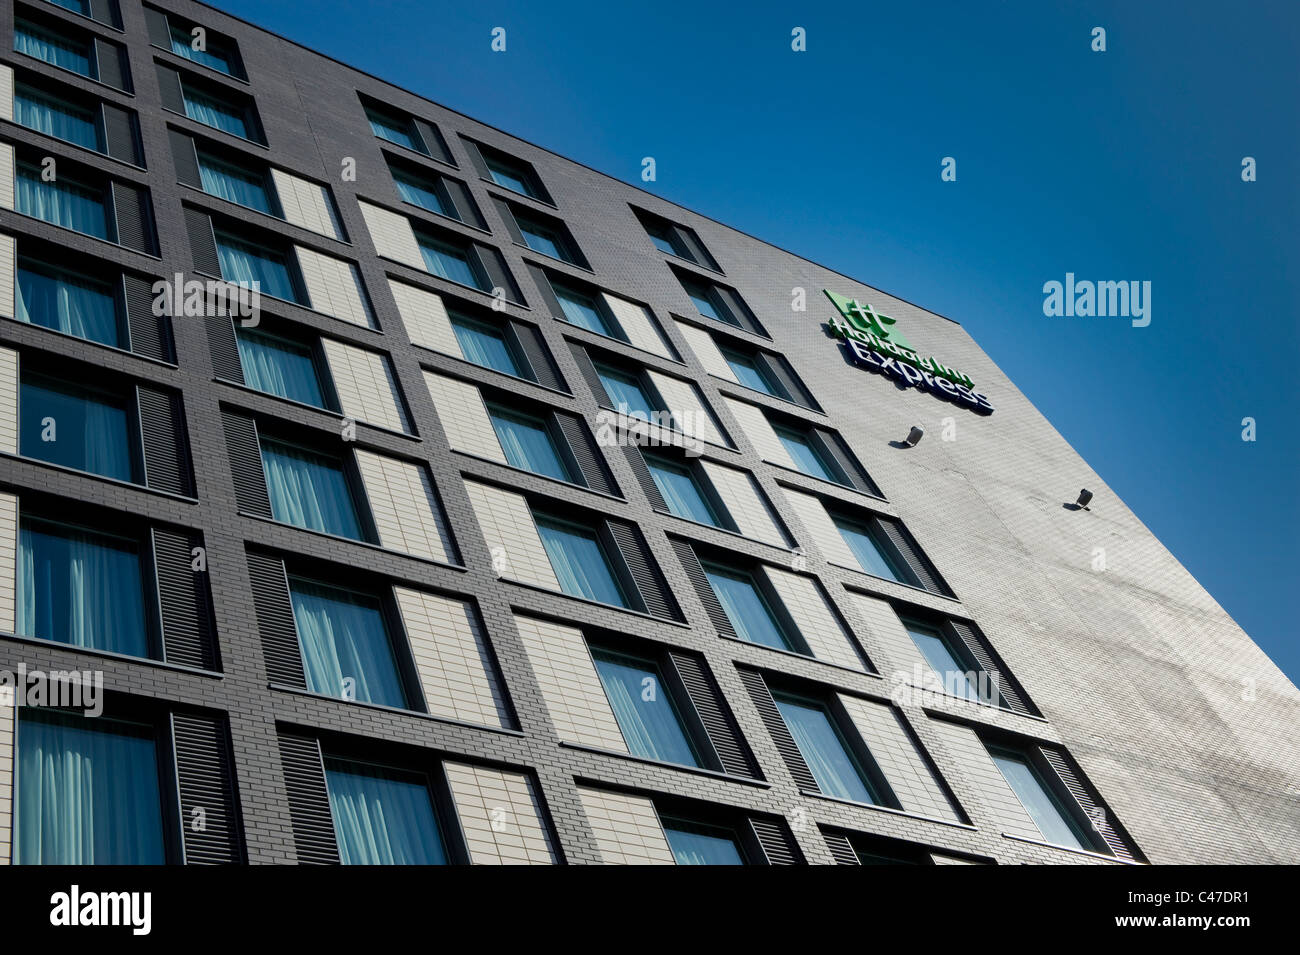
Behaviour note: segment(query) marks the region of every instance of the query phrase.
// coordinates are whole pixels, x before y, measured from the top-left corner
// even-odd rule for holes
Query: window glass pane
[[[432,273],[445,279],[475,288],[482,288],[480,281],[464,250],[447,243],[427,237],[421,237],[418,242],[427,269]]]
[[[120,344],[117,306],[111,287],[105,284],[41,265],[20,262],[17,269],[17,316],[19,320],[116,347]]]
[[[528,183],[526,177],[522,172],[493,159],[486,159],[485,161],[490,171],[492,179],[499,185],[512,191],[526,196],[535,197],[535,193]]]
[[[56,5],[83,15],[89,16],[89,0],[50,0]]]
[[[401,708],[406,707],[407,701],[379,601],[371,597],[304,581],[292,581],[291,588],[293,609],[308,690],[330,696]]]
[[[249,136],[243,108],[192,88],[183,84],[182,89],[186,115],[196,121],[222,131],[247,139]]]
[[[727,349],[721,349],[725,360],[741,385],[778,398],[787,398],[785,390],[773,382],[758,360]]]
[[[555,233],[543,227],[530,225],[520,222],[519,226],[526,243],[531,250],[564,261],[570,261]]]
[[[773,426],[779,439],[800,472],[831,482],[838,483],[819,452],[805,436],[778,426]]]
[[[391,142],[419,152],[424,152],[423,148],[418,144],[410,132],[409,125],[406,121],[384,115],[368,109],[366,111],[372,131],[377,136]]]
[[[264,176],[260,174],[217,159],[208,154],[199,151],[198,156],[202,186],[206,193],[264,213],[272,214],[271,206]]]
[[[454,213],[448,210],[434,182],[410,175],[404,172],[394,169],[392,175],[398,192],[403,200],[435,213],[455,218]]]
[[[564,481],[571,481],[571,477],[560,456],[550,432],[542,421],[514,413],[492,406],[489,410],[493,427],[508,462],[512,466]]]
[[[875,802],[864,775],[825,708],[782,698],[776,698],[776,704],[800,752],[822,792],[840,798],[869,803]]]
[[[152,729],[114,721],[23,709],[18,719],[14,860],[21,864],[132,865],[160,865],[166,863],[156,745]]]
[[[704,494],[690,469],[662,459],[646,457],[646,461],[656,486],[664,499],[670,512],[679,517],[715,526],[721,526],[716,513]]]
[[[541,540],[563,593],[617,606],[627,606],[624,596],[614,576],[604,552],[595,534],[587,529],[538,517],[536,523]]]
[[[657,412],[653,407],[645,391],[634,377],[603,366],[597,366],[597,372],[603,386],[615,409],[626,415],[640,417],[646,420],[655,419]]]
[[[102,191],[82,186],[63,176],[53,182],[42,181],[40,169],[20,162],[17,167],[15,207],[17,212],[66,228],[102,239],[108,239],[108,220]]]
[[[67,142],[98,151],[103,150],[98,124],[94,113],[77,105],[67,102],[23,84],[17,84],[14,93],[14,121],[28,128]]]
[[[1014,752],[1001,750],[990,750],[990,754],[1007,782],[1034,822],[1046,841],[1056,844],[1082,849],[1092,849],[1083,843],[1062,806],[1041,780],[1038,774],[1026,758]]]
[[[504,334],[479,322],[454,316],[450,322],[465,359],[481,366],[519,377],[523,376],[507,343]]]
[[[878,543],[873,532],[865,526],[841,520],[835,520],[836,525],[863,571],[875,576],[903,583],[909,583],[897,570],[893,562]]]
[[[795,650],[752,577],[748,573],[727,571],[716,567],[705,567],[706,576],[722,607],[738,636],[749,642],[785,650]]]
[[[284,256],[276,251],[242,241],[219,231],[216,235],[216,244],[223,278],[227,281],[244,287],[261,289],[259,293],[294,302],[300,301]]]
[[[248,387],[288,399],[323,408],[325,403],[311,348],[242,327],[237,329],[237,341],[245,383]]]
[[[447,858],[427,781],[422,775],[329,758],[324,760],[330,806],[341,863],[345,865],[446,865]]]
[[[271,441],[263,441],[262,456],[272,511],[275,520],[304,528],[360,540],[362,536],[355,505],[340,461]]]
[[[554,291],[566,318],[570,323],[593,332],[609,336],[612,334],[603,313],[591,297],[556,285]]]
[[[220,48],[207,43],[207,49],[201,50],[195,49],[195,38],[192,32],[173,26],[170,31],[172,52],[187,59],[229,75],[233,75],[229,58]],[[207,36],[205,31],[205,41]]]
[[[127,400],[41,378],[23,381],[20,388],[20,453],[25,456],[123,481],[132,481],[133,475],[130,434],[128,430]]]
[[[668,254],[677,256],[679,254],[673,243],[665,236],[655,232],[650,232],[649,236],[653,244],[660,250]]]
[[[23,520],[20,526],[16,604],[16,627],[19,634],[86,648],[144,657],[150,656],[140,555],[133,542],[42,521]]]
[[[603,686],[629,750],[634,756],[693,766],[701,765],[683,728],[668,688],[664,684],[658,668],[652,663],[594,649],[592,655]]]
[[[67,39],[51,31],[25,20],[15,20],[15,51],[43,60],[52,65],[66,69],[91,78],[96,77],[87,43]]]
[[[743,865],[744,861],[735,837],[725,829],[673,821],[664,821],[664,831],[677,863],[681,865]]]
[[[977,701],[981,699],[967,667],[953,651],[947,639],[938,629],[906,620],[904,626],[914,642],[949,693]]]

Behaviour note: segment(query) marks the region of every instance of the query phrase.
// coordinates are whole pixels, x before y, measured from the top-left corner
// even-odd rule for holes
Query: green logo
[[[877,313],[871,305],[863,305],[855,299],[849,299],[825,289],[824,292],[848,322],[861,331],[871,333],[881,340],[891,342],[900,348],[912,350],[911,346],[897,329],[892,328],[896,323],[896,319]]]

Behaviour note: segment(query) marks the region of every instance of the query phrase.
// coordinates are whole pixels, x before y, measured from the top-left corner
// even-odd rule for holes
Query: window
[[[182,93],[186,116],[195,121],[224,132],[246,139],[250,139],[247,112],[243,107],[224,99],[220,96],[197,90],[186,82],[182,82]]]
[[[666,837],[678,865],[742,865],[746,863],[734,833],[725,828],[699,824],[682,820],[668,818],[661,820]]]
[[[198,160],[203,190],[208,194],[263,213],[274,215],[265,175],[219,159],[199,149]]]
[[[752,643],[795,652],[801,652],[778,619],[766,597],[751,574],[707,564],[704,568],[707,579],[737,636]]]
[[[26,20],[16,19],[14,49],[18,52],[34,57],[50,64],[79,74],[92,79],[97,79],[97,72],[89,43],[82,41],[72,40]]]
[[[433,274],[453,282],[486,291],[485,284],[479,275],[466,250],[451,243],[427,236],[419,236],[418,243],[426,268]]]
[[[366,107],[366,112],[373,134],[382,139],[418,152],[425,153],[425,148],[416,138],[410,121]]]
[[[40,168],[19,161],[17,165],[15,207],[16,211],[52,224],[101,239],[109,239],[109,220],[102,190],[82,185],[61,172],[55,182],[43,181]]]
[[[58,139],[96,151],[104,150],[98,119],[93,111],[63,100],[22,83],[17,83],[14,90],[13,106],[15,122],[30,129]]]
[[[236,337],[245,384],[249,387],[273,395],[321,408],[327,407],[318,366],[312,348],[267,333],[240,326],[236,328]]]
[[[380,603],[373,597],[302,580],[291,580],[290,585],[294,615],[308,690],[324,695],[406,709],[408,703]]]
[[[324,764],[331,813],[341,863],[345,865],[445,865],[448,861],[427,778],[421,774],[326,757]]]
[[[124,397],[61,382],[41,376],[23,374],[19,402],[20,411],[19,450],[24,456],[122,481],[133,481],[133,437],[128,425],[129,401]]]
[[[20,521],[16,607],[16,629],[19,634],[84,648],[141,657],[151,657],[145,602],[145,588],[139,546],[133,541],[25,516]]]
[[[663,416],[655,407],[646,389],[635,375],[626,373],[598,364],[596,368],[598,376],[606,393],[615,409],[629,416],[640,417],[648,421],[657,420]]]
[[[653,244],[659,249],[667,254],[694,261],[694,258],[667,224],[658,222],[646,225],[647,232]]]
[[[900,572],[897,565],[882,545],[874,529],[864,524],[841,518],[834,518],[834,523],[863,571],[871,575],[906,584],[912,583],[910,576]]]
[[[567,321],[576,326],[610,337],[620,337],[612,331],[611,324],[600,305],[592,297],[560,285],[552,286]]]
[[[193,33],[177,26],[170,26],[171,51],[175,54],[228,75],[235,75],[231,57],[220,43],[213,43],[210,31],[203,31],[205,49],[197,49],[195,45],[197,41]]]
[[[861,765],[850,748],[825,705],[806,699],[774,695],[775,703],[801,754],[822,793],[843,799],[873,804],[877,802]]]
[[[360,522],[347,478],[341,460],[265,439],[260,447],[273,516],[276,521],[357,540],[363,539]]]
[[[539,536],[562,591],[570,595],[617,606],[627,607],[628,603],[610,565],[609,559],[596,533],[584,527],[544,517],[537,517],[536,522]]]
[[[741,323],[732,313],[715,289],[697,282],[682,277],[683,287],[701,315],[706,317],[732,326],[741,327]]]
[[[989,746],[990,755],[1005,779],[1047,842],[1079,849],[1094,850],[1094,845],[1039,771],[1023,752]]]
[[[702,765],[683,726],[671,694],[657,665],[650,661],[601,649],[592,649],[592,656],[602,684],[629,750],[634,756],[690,766]]]
[[[773,425],[774,429],[781,443],[800,472],[833,483],[842,483],[821,451],[808,436],[779,425]]]
[[[432,180],[423,178],[396,168],[390,167],[396,188],[401,197],[404,201],[441,215],[453,218],[459,218],[454,212],[449,210],[448,203],[444,198],[438,184]]]
[[[18,711],[14,860],[20,864],[131,865],[158,865],[166,862],[157,744],[153,728],[100,717],[96,719],[24,708]]]
[[[758,358],[747,356],[724,347],[720,350],[726,362],[740,384],[751,389],[785,400],[790,400],[790,396],[782,386],[774,380]]]
[[[563,481],[572,482],[572,476],[562,458],[554,437],[544,420],[489,404],[488,411],[494,430],[508,462],[511,466]]]
[[[672,514],[678,517],[717,527],[726,526],[719,518],[717,509],[710,501],[697,476],[691,468],[656,456],[643,455],[655,484]]]
[[[114,347],[123,345],[115,297],[111,285],[27,260],[20,260],[17,269],[17,316],[19,320]]]
[[[278,251],[236,238],[228,233],[216,230],[215,238],[222,276],[227,281],[245,287],[259,289],[262,294],[302,304],[285,256]]]
[[[584,267],[574,249],[573,242],[562,226],[555,226],[534,218],[517,214],[507,206],[502,214],[513,216],[525,243],[533,251],[580,267]]]
[[[86,16],[90,17],[89,0],[49,0],[54,4],[70,11]]]
[[[499,330],[481,322],[460,316],[452,316],[450,321],[454,333],[465,359],[481,366],[518,377],[524,377],[517,361],[504,334]]]
[[[983,700],[972,678],[973,668],[964,663],[962,657],[944,632],[938,628],[913,621],[903,620],[904,627],[913,641],[949,693],[976,701]]]
[[[545,198],[540,195],[540,190],[536,189],[528,172],[505,159],[494,156],[485,156],[485,162],[490,174],[491,178],[496,184],[519,194],[533,198]]]

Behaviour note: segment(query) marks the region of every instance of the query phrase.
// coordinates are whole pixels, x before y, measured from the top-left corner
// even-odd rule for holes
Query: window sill
[[[270,682],[267,687],[275,691],[323,701],[361,707],[382,712],[468,728],[518,737],[526,735],[520,730],[506,727],[475,723],[439,716],[424,711],[420,711],[357,700],[350,700],[280,683]]]
[[[559,211],[559,206],[549,200],[522,193],[501,185],[490,177],[479,176],[480,181],[493,188],[488,193],[500,193],[502,198],[509,200],[521,199],[530,202],[535,203],[539,206],[555,212]]]
[[[127,35],[126,31],[112,23],[99,20],[77,11],[68,9],[52,3],[48,5],[54,8],[54,15],[57,20],[66,17],[75,17],[80,21],[85,21],[123,36]],[[43,8],[43,13],[51,13]]]
[[[419,214],[434,216],[449,223],[469,229],[484,236],[491,237],[492,233],[488,229],[477,226],[472,223],[463,220],[409,201],[402,198],[402,205],[409,208]],[[365,197],[359,197],[361,201],[374,205],[382,207],[381,203],[377,200],[373,200]]]
[[[117,354],[127,356],[166,368],[174,370],[178,368],[178,364],[138,353],[116,346],[106,344],[29,322],[25,322],[15,317],[4,316],[5,320],[13,322],[20,326],[35,329],[39,332],[58,336],[63,339],[81,343]]]
[[[939,599],[957,604],[961,603],[959,598],[932,591],[917,585],[901,582],[888,578],[880,577],[862,570],[860,566],[843,564],[833,560],[827,560],[826,563],[831,566],[847,570],[872,580],[882,581],[891,585],[906,588]],[[873,596],[877,596],[879,592],[867,594]],[[850,584],[850,589],[854,589]]]
[[[735,775],[708,768],[662,761],[634,755],[630,753],[561,740],[559,746],[566,748],[598,755],[618,758],[655,767],[660,767],[765,789],[771,789],[771,784],[764,780]]]
[[[627,503],[627,499],[621,495],[611,494],[599,491],[585,485],[550,477],[546,475],[520,468],[501,461],[468,452],[453,447],[449,449],[457,455],[476,461],[480,461],[503,468],[515,473],[525,475],[545,481],[567,489],[574,489],[589,493],[605,499],[622,503]]]
[[[381,149],[394,148],[401,150],[403,154],[434,162],[451,169],[459,170],[461,168],[453,161],[445,160],[418,149],[412,148],[372,133],[372,137],[382,144]]]
[[[445,283],[451,286],[456,290],[468,290],[486,298],[492,303],[499,301],[491,292],[450,279],[445,278],[430,271],[424,266],[415,266],[403,261],[384,256],[376,253],[377,257],[383,261],[396,264],[437,282]],[[526,304],[506,298],[501,300],[513,306],[526,310],[530,310]],[[436,295],[438,290],[428,289],[420,289],[424,291],[433,291]]]
[[[268,144],[215,127],[194,119],[185,113],[169,109],[163,105],[162,111],[181,118],[207,132],[204,134],[215,133],[229,137],[236,141],[251,145],[269,152],[270,148]]]
[[[422,444],[423,439],[418,435],[393,429],[343,414],[339,412],[262,391],[219,376],[213,376],[213,381],[251,395],[256,395],[297,408],[318,413],[340,422],[349,421],[376,431]]]
[[[23,58],[27,61],[40,64],[59,73],[75,77],[80,81],[92,83],[99,87],[130,98],[134,99],[135,95],[133,91],[119,88],[103,82],[97,78],[58,66],[40,58],[14,49],[14,54]]]
[[[1002,837],[1009,840],[1035,846],[1057,850],[1122,865],[1141,866],[1146,864],[1135,860],[1131,861],[1122,859],[1110,854],[1047,842],[1042,840],[1036,840],[1003,832]]]
[[[553,394],[569,399],[574,397],[572,393],[544,385],[536,381],[496,369],[470,361],[462,356],[440,351],[412,342],[410,344],[420,350],[452,359],[467,366],[501,376],[510,380],[532,386]],[[426,365],[422,361],[421,366],[422,370],[442,373],[443,369]]]
[[[11,640],[33,646],[88,655],[101,659],[124,662],[217,679],[224,679],[224,672],[188,666],[150,657],[143,657],[63,643],[55,640],[0,631],[0,639]]]
[[[466,566],[412,554],[368,541],[346,537],[282,522],[270,518],[240,510],[237,512],[240,516],[251,520],[333,541],[356,546],[433,566],[461,572],[468,571]]]
[[[286,299],[281,298],[259,290],[259,299],[265,299],[274,304],[285,305],[304,310],[318,316],[335,321],[341,322],[351,328],[369,331],[382,336],[383,332],[372,324],[362,325],[316,310],[309,305]],[[229,281],[218,275],[196,268],[192,270],[194,275],[210,278],[236,289],[249,288]],[[369,317],[374,320],[373,311]]]
[[[836,669],[862,677],[878,680],[885,679],[881,674],[822,659],[811,655],[798,652],[751,642],[739,637],[732,637],[717,633],[717,638],[746,646],[757,647],[766,651]]]
[[[147,174],[148,170],[144,167],[110,155],[106,152],[56,137],[23,125],[14,120],[6,120],[2,122],[21,130],[24,135],[46,139],[62,147],[74,149],[87,155],[117,164],[129,170],[143,174]]]
[[[675,253],[669,253],[651,244],[655,252],[662,255],[671,257],[672,261],[707,272],[711,276],[726,277],[726,273],[688,257]]]
[[[122,245],[116,241],[77,231],[27,214],[14,209],[5,209],[4,211],[20,217],[29,221],[40,223],[51,228],[57,229],[61,232],[79,236],[114,248],[134,255],[138,255],[156,262],[163,261],[160,256],[150,252],[143,251]]]
[[[668,510],[651,506],[655,513],[668,517],[685,524],[730,535],[746,542],[774,548],[792,554],[791,542],[787,540],[781,543],[766,541],[746,536],[742,532],[717,525],[698,521],[675,514]]]
[[[85,478],[104,483],[118,488],[150,494],[182,503],[196,505],[200,502],[197,498],[162,490],[133,482],[117,479],[19,454],[15,454],[5,451],[0,453],[0,459],[9,459],[53,470],[59,473]]]
[[[770,459],[762,458],[765,463],[788,473],[814,482],[823,487],[851,493],[871,501],[877,501],[886,504],[890,503],[886,498],[857,488],[850,484],[845,484],[819,477]],[[807,491],[807,489],[795,487],[795,490]]]
[[[679,359],[645,349],[633,344],[629,340],[589,329],[571,322],[565,317],[553,316],[554,319],[579,332],[591,335],[601,340],[597,345],[608,342],[627,347],[641,354],[652,356],[657,359],[670,362],[684,369],[688,368],[687,363]],[[671,345],[665,340],[665,347],[671,349]],[[565,338],[571,337],[566,333]]]
[[[896,816],[923,821],[972,832],[978,831],[975,826],[957,821],[930,816],[885,806],[846,799],[815,791],[801,789],[800,793],[805,796],[848,806],[863,808]]]
[[[937,712],[942,716],[952,716],[960,712],[963,706],[975,706],[1013,718],[1029,720],[1050,726],[1050,721],[1044,717],[1028,713],[1019,713],[1005,706],[971,699],[929,689],[908,682],[904,685],[912,688],[923,695],[920,706],[928,712]]]
[[[686,630],[691,629],[689,624],[675,619],[655,616],[646,612],[623,606],[610,604],[568,594],[561,590],[557,590],[509,577],[499,576],[495,579],[527,590],[559,597],[592,607],[608,610],[664,625]],[[520,608],[528,611],[534,608]]]
[[[237,203],[209,193],[202,189],[183,183],[177,182],[179,186],[187,192],[221,204],[244,213],[250,213],[256,216],[263,217],[280,226],[287,226],[292,229],[300,229],[318,239],[323,239],[335,242],[352,250],[353,244],[347,239],[321,233],[303,226],[295,224],[280,216]]]
[[[170,48],[151,43],[149,48],[166,54],[166,62],[179,66],[203,71],[203,75],[216,79],[235,82],[251,89],[251,82],[246,78],[225,72],[176,53]]]
[[[603,404],[597,404],[600,409],[619,416],[616,425],[624,436],[633,437],[626,422],[637,422],[636,429],[653,429],[656,434],[665,434],[679,438],[680,440],[664,442],[656,440],[645,444],[634,441],[630,443],[637,447],[661,447],[665,446],[686,449],[694,442],[736,454],[742,453],[736,447],[711,441],[705,438],[689,434],[674,428],[665,427],[635,414],[624,414],[615,409]],[[660,414],[671,413],[660,411]]]
[[[553,256],[548,253],[535,249],[525,243],[511,242],[514,247],[535,256],[545,259],[547,263],[553,263],[574,268],[595,277],[595,271],[588,265]]]

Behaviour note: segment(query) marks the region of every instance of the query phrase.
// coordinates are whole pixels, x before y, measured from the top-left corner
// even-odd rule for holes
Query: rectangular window
[[[200,149],[197,154],[203,190],[208,194],[263,213],[274,215],[264,174],[216,158]]]
[[[451,316],[451,326],[465,359],[481,366],[518,377],[525,377],[502,331],[475,320],[459,316]]]
[[[639,757],[690,766],[701,766],[700,761],[683,725],[671,693],[663,680],[662,673],[654,662],[601,649],[592,649],[592,658],[622,734],[631,753]]]
[[[562,591],[566,594],[616,606],[628,607],[627,600],[618,582],[607,555],[596,533],[584,527],[544,517],[536,517],[536,523],[539,536]]]
[[[729,367],[741,385],[768,395],[790,401],[790,396],[782,386],[774,380],[758,359],[744,355],[724,347],[719,349]]]
[[[659,250],[667,254],[681,257],[685,257],[680,249],[678,248],[670,234],[666,230],[658,229],[648,230],[651,241]]]
[[[273,516],[276,521],[356,540],[362,540],[363,536],[355,502],[341,460],[269,440],[263,440],[261,454]]]
[[[946,635],[938,628],[905,619],[903,623],[909,635],[947,691],[952,694],[976,701],[982,700],[977,687],[972,681],[973,668],[967,665]]]
[[[16,609],[16,629],[19,634],[84,648],[141,657],[151,657],[140,546],[132,541],[38,519],[22,518],[20,523]]]
[[[867,525],[841,518],[834,518],[834,523],[863,571],[874,576],[902,583],[913,583],[908,575],[903,574],[879,540],[875,531]]]
[[[312,348],[269,334],[240,326],[235,331],[245,384],[249,387],[273,395],[321,408],[327,408],[317,363]]]
[[[534,217],[523,215],[506,208],[502,213],[514,218],[526,246],[535,252],[581,267],[583,264],[576,253],[572,239],[562,225],[553,225]]]
[[[524,170],[505,160],[495,157],[485,156],[484,158],[492,179],[497,185],[519,194],[533,198],[541,198],[531,182],[531,176]]]
[[[324,764],[329,801],[340,859],[343,865],[445,865],[448,861],[427,778],[420,774],[326,757]]]
[[[485,286],[465,249],[444,241],[426,236],[420,236],[417,241],[427,269],[433,274],[450,281],[485,291]]]
[[[93,111],[63,100],[19,82],[15,87],[13,99],[14,121],[23,126],[57,139],[97,151],[103,151],[103,143],[98,119]]]
[[[683,287],[701,315],[719,322],[741,328],[741,323],[732,313],[726,304],[722,302],[717,292],[712,288],[703,284],[681,277]]]
[[[224,99],[217,95],[197,90],[187,83],[182,82],[182,91],[185,113],[190,119],[218,130],[246,139],[250,139],[246,110],[241,106]]]
[[[390,169],[398,193],[404,201],[435,213],[453,218],[459,218],[448,208],[448,204],[441,192],[439,185],[435,182],[395,168]]]
[[[21,162],[17,165],[15,211],[52,224],[101,239],[109,239],[109,220],[103,190],[81,185],[61,172],[56,181],[48,182],[43,180],[40,168]]]
[[[122,481],[134,481],[133,436],[128,424],[129,401],[124,397],[61,382],[41,376],[24,375],[20,386],[19,399],[20,414],[19,449],[24,456]]]
[[[111,285],[27,260],[20,260],[17,269],[17,316],[19,320],[114,347],[123,345],[116,299]]]
[[[226,281],[249,288],[258,288],[262,294],[305,305],[300,298],[286,259],[282,253],[235,237],[218,229],[215,234],[215,238],[222,276]]]
[[[717,527],[724,526],[695,473],[689,467],[655,456],[643,455],[655,484],[669,509],[675,516]]]
[[[1082,828],[1026,755],[1017,751],[989,746],[990,756],[1046,841],[1054,844],[1092,851],[1095,847],[1084,834]]]
[[[210,31],[203,30],[204,50],[196,47],[197,40],[193,34],[177,26],[171,26],[170,31],[172,52],[199,64],[229,75],[234,75],[231,58],[221,45],[211,42]]]
[[[34,57],[50,64],[79,74],[92,79],[97,79],[97,71],[89,43],[83,41],[73,40],[26,20],[16,19],[14,49],[18,52]]]
[[[290,584],[293,610],[307,686],[312,692],[339,698],[406,709],[408,703],[380,602],[373,597],[303,580],[292,580]]]
[[[592,297],[565,287],[553,284],[553,289],[567,321],[576,326],[610,337],[621,337],[612,332],[611,325],[600,305]]]
[[[90,17],[89,0],[50,0],[56,5],[87,17]]]
[[[16,863],[28,865],[160,865],[167,862],[156,738],[153,728],[104,718],[91,719],[58,712],[42,712],[23,707],[18,718],[16,792],[13,853]]]
[[[422,144],[418,142],[414,134],[409,120],[400,118],[366,107],[366,112],[373,134],[377,137],[420,153],[426,152]]]
[[[773,695],[775,703],[801,754],[822,793],[847,800],[873,804],[878,803],[858,758],[852,751],[825,705],[807,699]]]
[[[745,861],[735,834],[731,831],[721,827],[705,825],[678,819],[666,818],[660,820],[677,865],[744,865]]]
[[[492,425],[507,460],[511,466],[563,481],[572,483],[573,478],[565,464],[554,437],[544,420],[512,411],[496,405],[489,405],[488,410]]]
[[[791,429],[778,425],[773,425],[774,430],[785,449],[800,472],[833,483],[844,483],[837,479],[835,471],[810,438]]]
[[[753,576],[746,572],[727,569],[713,565],[706,565],[704,569],[709,583],[738,637],[752,643],[795,652],[801,652],[783,627]]]
[[[636,376],[629,374],[598,364],[596,370],[605,391],[615,409],[631,417],[639,417],[647,421],[659,419],[663,417],[652,401],[645,388]]]

